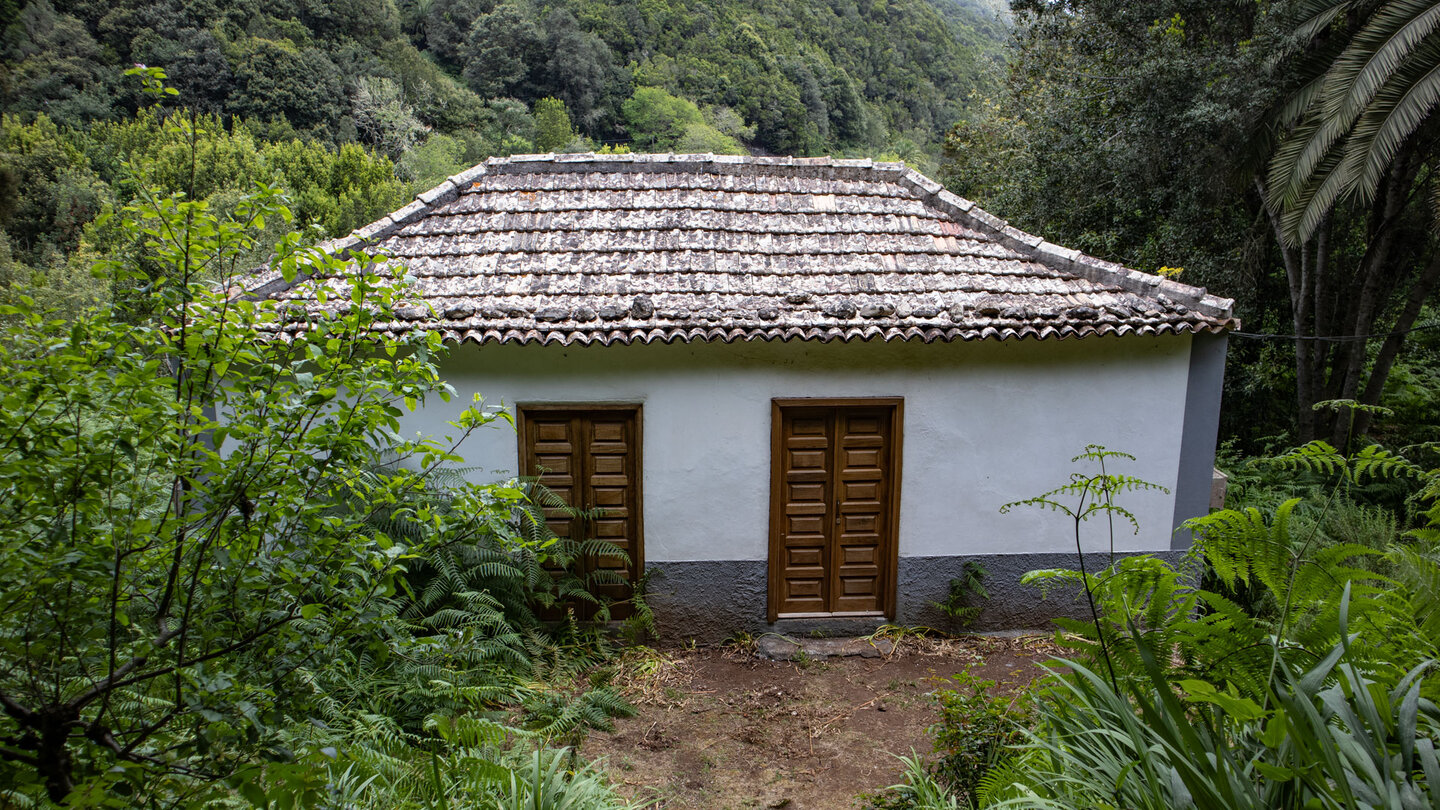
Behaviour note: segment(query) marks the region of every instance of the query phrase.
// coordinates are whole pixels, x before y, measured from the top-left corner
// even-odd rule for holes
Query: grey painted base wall
[[[765,561],[693,561],[689,562],[651,562],[646,566],[651,573],[647,598],[655,614],[662,639],[715,644],[739,632],[853,635],[868,633],[891,619],[815,619],[766,622],[767,568]],[[1054,590],[1044,599],[1038,589],[1020,584],[1021,575],[1034,569],[1079,568],[1079,557],[1074,554],[1014,554],[901,558],[899,562],[896,624],[950,630],[947,617],[932,604],[947,596],[950,579],[960,577],[964,563],[973,560],[986,568],[985,586],[991,595],[971,629],[983,630],[1049,629],[1054,617],[1083,617],[1089,612],[1078,590],[1066,593]],[[1092,568],[1106,563],[1104,555],[1087,555],[1086,563]],[[1175,562],[1184,552],[1163,552],[1155,555]]]

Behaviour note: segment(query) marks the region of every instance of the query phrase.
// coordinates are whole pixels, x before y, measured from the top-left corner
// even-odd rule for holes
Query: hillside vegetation
[[[580,135],[602,142],[628,142],[635,135],[622,107],[638,87],[657,87],[706,109],[713,124],[759,151],[801,154],[885,148],[905,137],[924,147],[963,115],[967,99],[998,61],[1003,28],[978,5],[920,0],[790,0],[762,2],[679,0],[561,0],[554,2],[475,0],[183,0],[100,2],[93,0],[36,0],[8,8],[3,99],[8,113],[45,114],[63,126],[123,118],[137,107],[136,90],[120,81],[120,71],[136,63],[163,67],[186,103],[204,111],[261,122],[272,139],[294,135],[336,145],[357,140],[395,157],[433,131],[463,138],[469,151],[502,151],[508,137],[530,138],[514,108],[549,96],[563,100]]]
[[[95,225],[103,213],[124,207],[145,186],[211,201],[222,214],[261,182],[288,194],[302,231],[312,238],[341,235],[396,208],[413,193],[492,155],[605,148],[653,151],[870,155],[934,165],[943,131],[965,116],[971,95],[998,80],[1005,29],[996,11],[978,0],[793,0],[752,3],[735,0],[564,0],[539,4],[520,0],[160,0],[14,0],[0,3],[0,103],[0,302],[16,283],[33,283],[40,299],[70,307],[104,293],[88,271],[92,258],[116,247],[121,235]],[[174,94],[160,111],[150,110],[134,65],[157,67]],[[177,136],[162,121],[188,115],[196,139]]]

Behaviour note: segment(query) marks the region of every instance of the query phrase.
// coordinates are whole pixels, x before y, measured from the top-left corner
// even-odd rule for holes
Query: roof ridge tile
[[[488,167],[486,163],[482,162],[468,169],[446,178],[459,189],[465,191],[472,184],[488,172]]]
[[[442,183],[427,191],[417,193],[415,199],[423,203],[428,207],[434,206],[454,199],[458,196],[459,186],[447,178]]]

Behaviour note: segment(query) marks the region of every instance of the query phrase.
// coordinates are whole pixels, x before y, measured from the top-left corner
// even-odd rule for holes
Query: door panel
[[[782,612],[820,612],[825,610],[825,573],[827,565],[830,512],[833,486],[830,459],[831,443],[829,419],[824,414],[791,414],[783,433],[783,482],[784,494],[783,583],[780,598]]]
[[[541,483],[567,504],[575,505],[579,486],[579,452],[576,420],[566,413],[544,413],[533,415],[526,421],[522,451],[529,455],[524,464],[525,475],[538,475]],[[579,537],[575,532],[575,521],[563,510],[551,507],[544,510],[549,528],[559,537],[569,539]]]
[[[522,468],[527,475],[535,475],[569,506],[594,514],[571,516],[558,509],[545,510],[556,536],[582,541],[594,537],[618,546],[630,559],[607,555],[588,558],[578,566],[578,573],[606,572],[622,581],[599,586],[596,591],[618,602],[629,598],[643,564],[640,511],[640,423],[638,406],[583,408],[532,406],[520,408]],[[612,618],[626,618],[629,606],[612,607]]]
[[[770,617],[840,613],[892,613],[897,506],[900,404],[898,400],[832,401],[783,400],[775,402],[773,431]]]
[[[841,485],[837,500],[838,518],[834,540],[837,553],[832,569],[833,597],[831,610],[835,612],[881,611],[884,592],[880,549],[885,542],[888,514],[889,471],[887,453],[889,446],[890,421],[880,409],[837,409],[835,416],[836,439],[839,449],[838,475]]]

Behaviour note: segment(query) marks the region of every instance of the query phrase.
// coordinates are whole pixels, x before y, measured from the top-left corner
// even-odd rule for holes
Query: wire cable
[[[1327,342],[1339,343],[1364,341],[1408,334],[1414,332],[1440,329],[1440,322],[1435,322],[1412,327],[1408,329],[1390,332],[1364,335],[1340,336],[1306,336],[1282,334],[1256,333],[1233,331],[1228,334],[1232,336],[1257,339]]]

